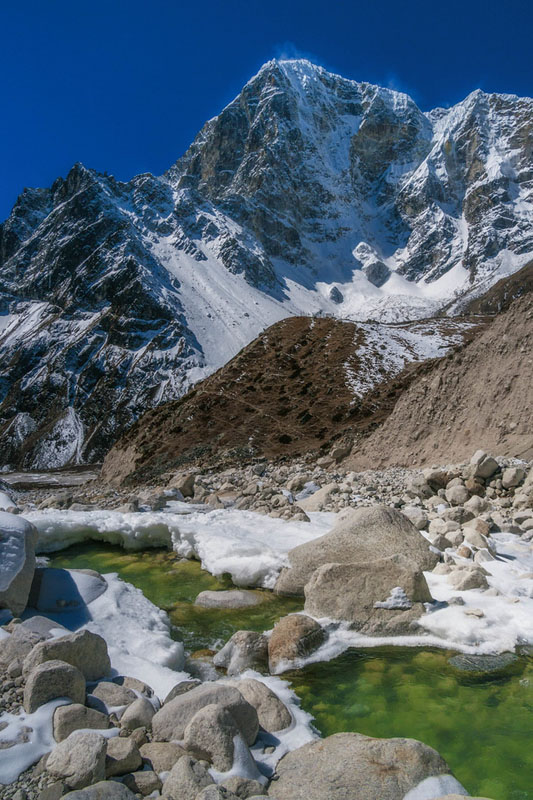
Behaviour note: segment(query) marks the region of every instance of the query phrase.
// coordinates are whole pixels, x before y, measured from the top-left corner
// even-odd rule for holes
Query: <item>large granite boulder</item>
[[[241,693],[234,687],[224,684],[207,682],[165,703],[152,719],[153,741],[182,741],[188,724],[199,710],[210,704],[217,704],[223,706],[233,717],[247,744],[253,744],[257,736],[259,724],[256,710],[246,701]]]
[[[232,682],[232,683],[240,692],[243,696],[257,711],[260,726],[266,731],[271,733],[285,729],[292,723],[292,717],[288,709],[275,693],[264,682],[251,678],[247,678]]]
[[[58,659],[73,665],[82,672],[87,681],[94,681],[110,674],[111,666],[106,643],[102,637],[87,630],[83,630],[64,636],[60,638],[44,641],[36,645],[24,661],[23,671],[26,676],[35,666],[49,660]]]
[[[285,755],[277,765],[279,779],[271,784],[268,795],[280,800],[376,800],[412,800],[419,797],[430,797],[449,792],[465,793],[464,787],[451,775],[447,764],[435,750],[416,740],[399,738],[391,739],[377,739],[354,733],[341,733],[308,744]]]
[[[406,516],[395,509],[382,506],[374,506],[369,508],[347,509],[341,513],[338,522],[330,532],[321,537],[293,548],[288,554],[290,567],[282,569],[275,586],[275,591],[280,594],[300,596],[304,594],[304,588],[316,569],[324,564],[365,562],[394,555],[400,553],[406,556],[421,570],[433,569],[439,558],[429,550],[429,543]]]
[[[256,631],[243,631],[236,632],[213,658],[214,666],[225,668],[228,675],[237,675],[248,669],[254,669],[260,672],[268,671],[268,640],[266,636]]]
[[[68,697],[75,703],[83,704],[85,697],[85,680],[82,674],[78,669],[67,663],[59,660],[51,660],[38,665],[28,674],[24,690],[23,706],[27,713],[32,713],[50,700],[61,697]]]
[[[48,758],[46,764],[47,771],[56,778],[61,779],[71,788],[80,789],[103,780],[105,776],[106,746],[106,739],[102,735],[95,732],[88,732],[76,731],[56,746]]]
[[[20,516],[0,510],[0,609],[9,609],[14,616],[18,617],[26,608],[33,578],[35,567],[35,548],[38,536],[36,528],[29,522]]]
[[[305,587],[305,611],[316,618],[326,617],[335,620],[351,622],[355,630],[368,634],[387,635],[397,635],[409,632],[414,622],[426,612],[423,603],[432,600],[426,580],[421,570],[405,555],[395,555],[371,561],[345,564],[326,564],[316,570]]]
[[[132,791],[123,784],[113,781],[100,781],[83,789],[73,791],[63,796],[61,800],[135,800],[135,796]]]

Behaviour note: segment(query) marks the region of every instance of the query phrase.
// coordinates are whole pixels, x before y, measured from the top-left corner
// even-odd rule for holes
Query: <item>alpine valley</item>
[[[533,99],[474,92],[455,107],[422,112],[408,95],[336,76],[303,59],[268,62],[219,116],[207,122],[188,150],[162,177],[142,173],[125,184],[78,164],[47,189],[25,189],[0,229],[0,446],[4,465],[39,469],[101,460],[115,440],[147,409],[183,396],[194,384],[225,364],[267,327],[291,316],[330,316],[353,323],[370,322],[386,356],[388,346],[397,347],[398,335],[387,336],[388,325],[461,314],[474,299],[530,261],[533,253]],[[434,331],[439,343],[431,345],[431,325],[424,347],[416,349],[414,360],[436,356],[435,348],[448,346],[442,324]],[[448,326],[456,341],[458,322]]]

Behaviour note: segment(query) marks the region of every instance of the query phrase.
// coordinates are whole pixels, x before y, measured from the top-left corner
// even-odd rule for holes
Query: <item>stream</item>
[[[496,673],[469,672],[451,665],[452,652],[430,648],[378,647],[350,649],[332,661],[316,663],[284,675],[300,698],[302,707],[314,716],[317,729],[325,736],[342,731],[355,731],[372,736],[417,738],[437,749],[448,762],[457,778],[474,794],[501,800],[533,800],[533,747],[533,658],[524,651],[515,661]],[[168,613],[188,651],[199,652],[219,646],[239,629],[269,630],[280,617],[302,609],[302,600],[278,597],[265,590],[256,590],[265,602],[252,608],[233,610],[199,608],[192,604],[200,590],[232,588],[230,576],[218,579],[202,569],[198,561],[182,560],[174,553],[162,549],[128,553],[118,547],[100,543],[86,543],[51,554],[49,566],[68,568],[91,568],[102,573],[117,572],[121,578],[142,590],[148,599]]]

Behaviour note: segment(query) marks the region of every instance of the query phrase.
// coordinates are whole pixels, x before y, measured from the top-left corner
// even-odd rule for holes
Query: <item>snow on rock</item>
[[[29,595],[35,567],[35,545],[37,541],[37,532],[34,526],[22,517],[0,510],[0,608],[8,609],[17,617],[25,608]]]
[[[30,512],[27,517],[39,531],[38,553],[52,552],[83,541],[94,540],[118,544],[128,550],[140,550],[149,547],[171,547],[182,556],[199,558],[204,569],[215,575],[230,573],[235,584],[239,586],[260,586],[272,588],[291,548],[321,535],[327,531],[333,522],[334,514],[314,514],[311,523],[289,522],[251,512],[221,509],[205,513],[180,514],[163,512],[127,513],[112,511],[97,511],[77,512],[50,510]]]

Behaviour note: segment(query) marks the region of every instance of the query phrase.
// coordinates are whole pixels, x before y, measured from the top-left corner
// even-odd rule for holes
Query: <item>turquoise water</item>
[[[355,731],[372,736],[417,738],[437,749],[448,762],[453,772],[472,794],[500,800],[533,800],[533,659],[525,655],[497,676],[466,673],[450,665],[448,659],[454,654],[441,650],[391,647],[348,651],[333,661],[311,665],[304,669],[285,674],[301,699],[302,706],[314,716],[316,726],[324,736],[343,731]],[[210,649],[216,640],[225,641],[237,629],[268,630],[281,616],[301,608],[301,602],[273,596],[270,592],[258,591],[264,602],[252,608],[233,611],[195,608],[191,603],[201,590],[231,588],[230,580],[219,580],[202,570],[197,561],[183,562],[167,552],[126,553],[118,548],[102,544],[89,544],[71,548],[54,555],[51,560],[51,566],[92,568],[102,572],[118,572],[121,577],[142,589],[146,596],[168,612],[190,650]]]

